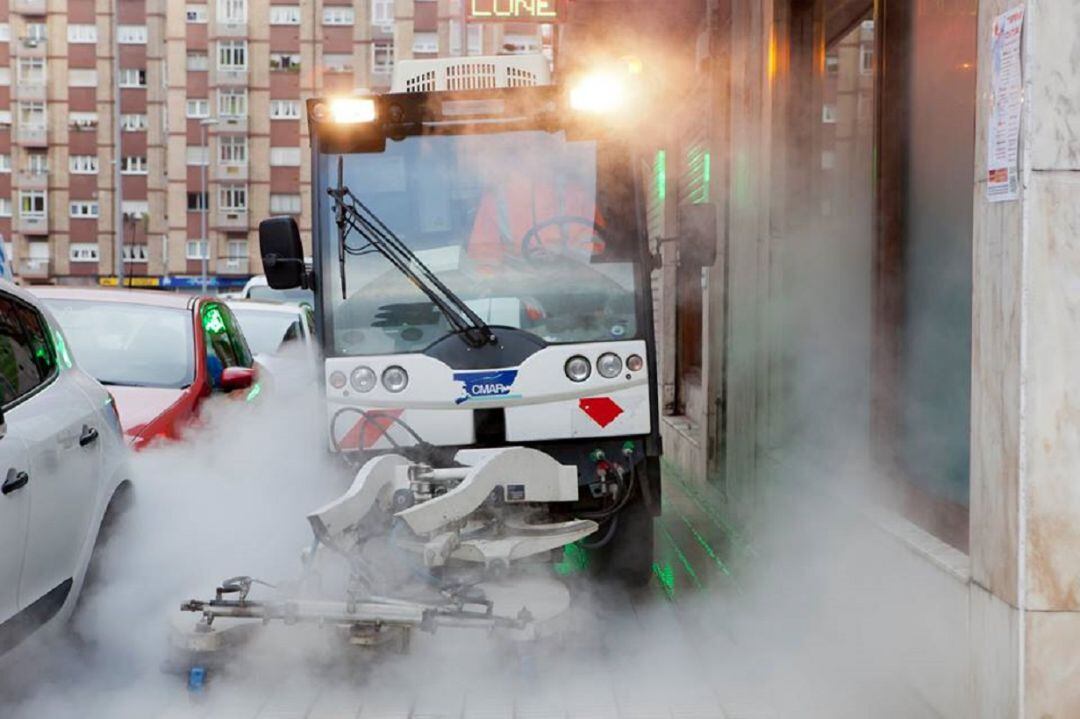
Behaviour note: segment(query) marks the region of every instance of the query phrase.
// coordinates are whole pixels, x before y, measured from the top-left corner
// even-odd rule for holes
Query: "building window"
[[[246,23],[247,19],[247,0],[218,0],[218,21],[223,23],[232,24],[237,24]]]
[[[46,152],[31,152],[27,154],[26,163],[26,172],[31,175],[44,175],[48,174],[48,156]]]
[[[99,158],[94,155],[71,155],[69,158],[69,169],[72,174],[97,174],[99,170]]]
[[[45,191],[24,190],[19,192],[20,212],[20,217],[27,219],[44,219],[46,215],[46,195]]]
[[[98,218],[99,214],[99,204],[95,201],[74,201],[69,204],[69,217],[76,219],[91,219]]]
[[[0,198],[0,217],[12,217],[12,206],[10,198],[2,197],[4,198]],[[10,260],[10,254],[8,256]]]
[[[44,58],[36,57],[19,57],[17,67],[17,79],[19,83],[34,85],[46,84],[46,67]]]
[[[248,258],[248,243],[247,239],[229,239],[227,242],[227,258],[230,260],[243,260]]]
[[[371,0],[372,20],[372,24],[387,29],[392,28],[394,21],[394,0]]]
[[[350,54],[323,54],[323,66],[324,72],[351,72],[353,68],[353,56]]]
[[[438,52],[438,35],[434,32],[414,32],[413,49],[413,53],[428,54],[433,54]]]
[[[146,70],[141,68],[122,68],[119,74],[119,84],[121,88],[145,88],[147,85],[147,79]]]
[[[822,122],[826,124],[835,124],[837,121],[837,117],[836,106],[829,104],[824,104],[822,107]]]
[[[11,86],[11,67],[0,67],[0,86]]]
[[[865,44],[860,45],[860,73],[864,75],[869,75],[873,74],[874,68],[873,46],[869,44]]]
[[[10,23],[0,23],[0,42],[10,42]]]
[[[352,26],[355,22],[355,16],[354,9],[350,6],[324,6],[322,18],[323,25],[347,25]]]
[[[207,23],[207,7],[205,4],[199,5],[188,4],[186,7],[186,19],[187,23],[198,24],[203,24]]]
[[[271,25],[300,25],[300,8],[297,6],[284,6],[274,5],[270,7],[270,19],[269,21]]]
[[[187,192],[187,211],[202,211],[208,209],[208,193],[200,192]]]
[[[220,188],[219,197],[219,204],[222,211],[229,212],[247,211],[247,204],[246,187],[242,185],[224,185]]]
[[[76,68],[68,70],[68,81],[69,87],[98,87],[98,75],[96,69],[89,69]]]
[[[146,217],[149,212],[149,206],[148,201],[142,200],[132,200],[121,202],[121,213],[123,217],[136,220],[140,220]]]
[[[299,71],[300,67],[300,55],[293,53],[271,53],[270,58],[270,70]]]
[[[223,117],[247,117],[247,90],[244,88],[235,88],[233,89],[224,89],[219,91],[218,100],[218,114]]]
[[[79,130],[90,129],[95,128],[98,123],[98,117],[96,112],[69,112],[69,125]]]
[[[147,27],[143,25],[118,25],[117,30],[117,42],[120,44],[147,44]]]
[[[828,76],[833,77],[837,77],[839,74],[839,57],[833,53],[826,56],[826,71]]]
[[[194,146],[188,145],[186,148],[186,164],[189,166],[204,166],[209,164],[209,157],[208,148],[204,146]]]
[[[538,35],[526,34],[515,34],[508,33],[504,34],[501,52],[508,54],[523,54],[538,53],[540,50],[540,39]]]
[[[137,175],[147,174],[147,158],[144,156],[123,156],[121,159],[121,173]]]
[[[186,117],[192,119],[209,118],[209,100],[205,98],[186,99]]]
[[[69,257],[70,261],[75,263],[86,262],[97,262],[99,259],[99,246],[95,243],[71,243],[69,246]]]
[[[45,23],[41,22],[28,22],[25,27],[26,31],[24,38],[32,47],[47,41],[47,28]]]
[[[300,118],[300,102],[295,100],[270,100],[270,119],[294,120]]]
[[[186,259],[191,260],[209,259],[208,245],[208,241],[204,239],[202,240],[187,240],[186,244],[185,253]]]
[[[0,156],[0,173],[5,174],[10,174],[12,170],[11,158],[11,154],[4,154]]]
[[[247,69],[247,42],[244,40],[231,40],[218,42],[218,65],[220,69],[230,71],[242,71]]]
[[[372,44],[372,72],[380,74],[388,74],[393,70],[394,49],[392,41],[377,41]]]
[[[38,101],[23,101],[19,103],[19,125],[21,129],[32,130],[44,130],[47,126],[47,120],[45,103]]]
[[[298,167],[300,164],[300,147],[271,147],[270,152],[270,166],[294,166]]]
[[[206,53],[198,52],[188,52],[186,56],[186,69],[189,71],[207,71],[209,67],[208,56]]]
[[[247,160],[247,138],[243,136],[223,136],[219,138],[219,159],[221,163],[228,165],[239,165],[246,164]]]
[[[97,29],[96,25],[88,24],[69,24],[67,30],[68,44],[96,44],[97,40]]]
[[[292,194],[270,194],[270,212],[275,215],[300,214],[301,210],[301,196]]]
[[[144,263],[148,261],[148,249],[146,244],[125,244],[122,248],[122,257],[125,263]]]
[[[123,114],[121,117],[121,129],[125,132],[130,132],[145,131],[148,126],[148,119],[146,114]]]

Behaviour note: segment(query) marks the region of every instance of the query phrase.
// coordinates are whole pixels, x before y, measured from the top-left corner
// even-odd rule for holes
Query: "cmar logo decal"
[[[518,369],[507,370],[466,372],[455,372],[452,379],[463,383],[463,395],[455,400],[455,404],[460,404],[470,401],[479,401],[508,398],[519,397],[510,393],[517,376]]]

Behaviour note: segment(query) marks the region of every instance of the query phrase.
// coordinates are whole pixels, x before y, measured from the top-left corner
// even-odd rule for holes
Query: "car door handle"
[[[95,428],[84,424],[79,440],[80,447],[85,447],[98,439],[99,435],[98,430]]]
[[[5,480],[0,488],[3,495],[7,495],[25,486],[29,480],[29,476],[27,472],[23,471],[18,471],[14,468],[10,468],[7,473]]]

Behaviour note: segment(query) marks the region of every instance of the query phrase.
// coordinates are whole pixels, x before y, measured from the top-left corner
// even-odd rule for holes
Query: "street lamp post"
[[[210,151],[208,141],[208,126],[218,123],[215,118],[205,118],[200,121],[201,137],[201,144],[207,154],[200,166],[201,172],[201,211],[200,215],[201,225],[200,249],[201,265],[201,290],[203,294],[207,294],[208,284],[208,258],[209,246],[207,214],[209,207],[209,196],[207,182],[207,168],[210,158]]]

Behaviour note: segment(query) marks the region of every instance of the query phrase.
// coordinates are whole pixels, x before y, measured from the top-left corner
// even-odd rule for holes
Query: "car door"
[[[101,417],[81,390],[75,373],[60,366],[53,341],[54,334],[44,316],[28,304],[16,303],[15,312],[34,357],[40,383],[31,400],[15,407],[7,417],[10,425],[26,443],[30,458],[28,489],[30,506],[25,554],[19,588],[19,601],[23,607],[44,597],[66,597],[74,579],[97,505],[102,473],[100,449]]]
[[[18,403],[24,401],[36,385],[36,371],[32,362],[32,353],[17,322],[12,301],[6,295],[0,294],[0,412],[4,413],[0,425],[0,546],[0,654],[13,643],[16,626],[14,618],[19,609],[18,590],[26,540],[30,501],[26,485],[28,479],[29,457],[25,443],[15,431],[10,415]]]

